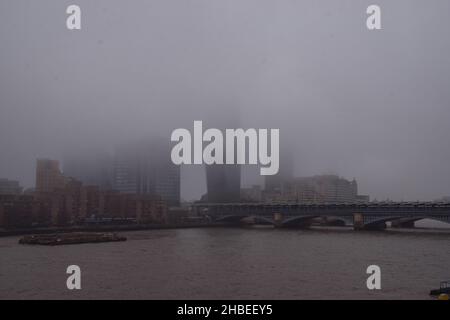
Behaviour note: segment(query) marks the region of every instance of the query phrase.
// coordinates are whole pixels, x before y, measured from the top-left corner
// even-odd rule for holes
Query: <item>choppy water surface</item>
[[[449,231],[361,232],[340,229],[314,230],[284,230],[268,228],[213,228],[207,229],[154,230],[125,233],[129,240],[125,242],[71,245],[54,247],[18,245],[18,237],[0,238],[0,298],[39,299],[93,298],[132,299],[345,299],[374,299],[429,299],[428,293],[430,289],[438,287],[441,280],[450,280],[450,235]],[[66,267],[73,264],[80,265],[82,272],[82,291],[69,291],[66,287]],[[382,290],[373,292],[366,288],[366,267],[372,264],[380,265],[382,273]]]

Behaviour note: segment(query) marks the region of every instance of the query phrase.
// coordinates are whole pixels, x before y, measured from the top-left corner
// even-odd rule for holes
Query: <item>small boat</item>
[[[438,289],[434,289],[430,291],[430,295],[437,296],[441,294],[450,294],[450,281],[444,281],[440,283],[440,288]]]
[[[80,232],[76,232],[74,233],[61,233],[42,235],[36,235],[26,236],[22,237],[19,241],[20,244],[41,245],[48,245],[52,246],[59,245],[71,244],[92,243],[105,242],[126,241],[126,237],[118,235],[114,233],[102,233]]]

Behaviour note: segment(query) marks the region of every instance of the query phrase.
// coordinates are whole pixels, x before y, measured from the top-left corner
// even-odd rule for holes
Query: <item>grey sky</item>
[[[171,130],[181,127],[192,128],[194,119],[214,122],[215,118],[238,118],[242,127],[277,128],[295,155],[296,175],[331,173],[358,180],[360,191],[379,199],[429,200],[450,194],[450,52],[450,1],[432,1],[240,0],[157,0],[127,1],[107,0],[47,1],[1,0],[0,6],[0,177],[19,179],[26,187],[34,184],[35,157],[61,158],[64,151],[81,145],[108,149],[115,143],[157,133],[170,139]],[[182,167],[182,197],[188,199],[200,197],[205,188],[203,168]],[[72,3],[82,7],[82,31],[68,31],[65,26],[65,9]],[[382,31],[368,31],[365,26],[367,5],[374,3],[382,7]],[[262,181],[254,167],[244,173],[244,185]]]

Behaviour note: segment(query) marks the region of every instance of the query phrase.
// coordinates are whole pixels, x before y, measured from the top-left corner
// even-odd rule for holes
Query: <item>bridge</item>
[[[217,222],[240,223],[245,219],[257,224],[271,224],[277,227],[308,227],[315,221],[319,220],[325,223],[334,223],[344,225],[352,225],[355,230],[381,230],[386,228],[386,223],[391,222],[392,227],[413,227],[416,220],[429,219],[450,223],[450,203],[428,202],[374,202],[370,203],[316,204],[281,203],[197,203],[192,206],[197,214]]]

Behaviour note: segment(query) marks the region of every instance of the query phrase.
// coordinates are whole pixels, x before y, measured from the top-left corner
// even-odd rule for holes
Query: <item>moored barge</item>
[[[122,241],[126,241],[126,237],[119,235],[115,233],[103,233],[81,232],[76,232],[74,233],[60,233],[40,235],[31,235],[22,237],[19,241],[20,244],[41,245],[48,245],[52,246],[59,245],[75,244],[88,243],[111,242]]]

